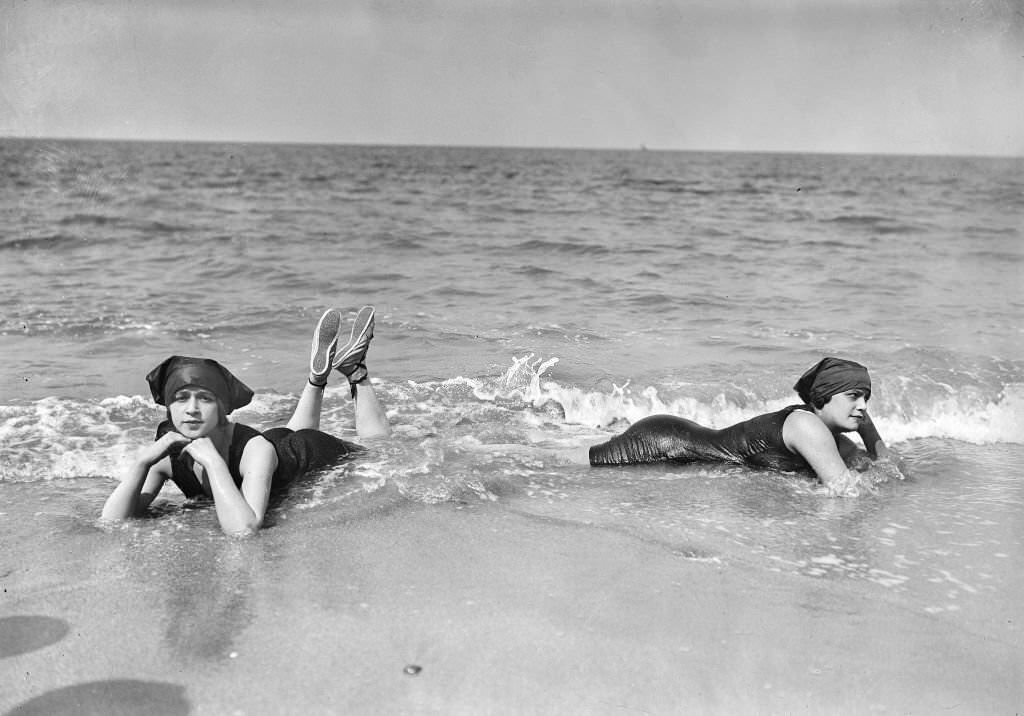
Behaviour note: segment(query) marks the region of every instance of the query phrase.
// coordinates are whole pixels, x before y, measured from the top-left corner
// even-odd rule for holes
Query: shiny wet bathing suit
[[[793,405],[773,413],[762,415],[720,430],[711,429],[687,419],[669,415],[656,415],[639,420],[623,433],[606,442],[589,448],[590,465],[622,465],[670,461],[682,463],[697,462],[730,462],[785,471],[809,470],[809,466],[803,458],[789,450],[783,442],[782,429],[786,419],[794,410],[810,410],[807,406]]]
[[[805,404],[789,406],[777,412],[761,415],[720,430],[711,429],[684,418],[668,415],[656,415],[639,420],[623,433],[606,442],[589,448],[590,465],[620,465],[649,463],[661,461],[687,462],[730,462],[785,471],[811,470],[809,464],[785,445],[782,426],[794,410],[813,412],[812,405],[820,407],[835,394],[857,389],[870,398],[871,384],[867,369],[856,362],[827,356],[801,375],[794,388]]]
[[[278,465],[273,476],[272,489],[281,488],[305,473],[337,464],[340,460],[364,449],[359,445],[345,441],[318,430],[308,429],[293,431],[285,427],[273,428],[262,433],[247,425],[235,422],[227,461],[229,470],[236,485],[241,486],[240,462],[245,446],[252,438],[262,434],[273,446],[278,458]],[[168,405],[177,390],[189,385],[201,387],[217,395],[227,413],[251,403],[253,391],[219,363],[211,359],[180,356],[171,356],[149,373],[146,378],[155,402],[160,405]],[[172,479],[187,497],[191,498],[206,494],[192,469],[191,459],[186,456],[174,456],[171,461]],[[156,439],[174,428],[168,419],[158,426]]]

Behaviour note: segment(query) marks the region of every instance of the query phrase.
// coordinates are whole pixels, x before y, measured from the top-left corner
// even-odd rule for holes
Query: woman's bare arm
[[[253,533],[261,527],[268,502],[272,476],[277,464],[277,458],[272,445],[262,437],[254,438],[247,443],[240,464],[243,486],[241,490],[236,485],[227,465],[211,440],[204,437],[192,441],[184,451],[203,467],[208,479],[219,523],[226,534],[245,535]]]
[[[860,482],[860,476],[846,466],[837,446],[835,436],[816,415],[803,411],[794,411],[787,418],[783,426],[783,439],[787,447],[803,457],[821,481],[829,490],[831,494],[839,496],[848,495],[853,496],[859,494],[857,486]]]
[[[105,503],[101,515],[101,519],[112,521],[123,520],[143,515],[158,494],[163,484],[170,475],[170,463],[167,453],[175,446],[189,442],[181,435],[172,431],[140,449],[135,461]]]

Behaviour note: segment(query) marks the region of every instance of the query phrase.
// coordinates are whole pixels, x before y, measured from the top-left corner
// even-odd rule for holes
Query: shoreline
[[[684,558],[665,547],[612,531],[524,515],[490,504],[426,506],[402,502],[345,518],[323,511],[295,515],[250,541],[150,529],[98,530],[67,542],[65,552],[29,571],[5,575],[0,633],[10,645],[16,616],[24,643],[59,634],[58,619],[68,626],[64,637],[19,654],[0,654],[0,713],[96,713],[131,700],[153,713],[558,713],[928,712],[957,707],[958,713],[1010,712],[1021,705],[1020,654],[1010,643],[994,640],[832,582]]]

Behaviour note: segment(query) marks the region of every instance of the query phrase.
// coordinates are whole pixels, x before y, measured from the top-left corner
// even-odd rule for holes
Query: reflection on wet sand
[[[163,564],[162,579],[164,583],[165,607],[164,642],[177,659],[189,662],[221,661],[229,657],[234,648],[235,640],[253,620],[253,614],[249,601],[252,590],[252,566],[247,558],[251,545],[225,541],[220,545],[194,553],[190,558]]]
[[[135,583],[147,584],[155,590],[153,605],[163,633],[162,641],[175,660],[182,663],[207,663],[227,660],[235,648],[236,640],[252,621],[253,611],[250,601],[253,590],[253,570],[258,570],[262,559],[262,545],[259,540],[229,540],[215,530],[184,529],[171,535],[151,534],[141,535],[134,548],[128,551],[127,578]]]

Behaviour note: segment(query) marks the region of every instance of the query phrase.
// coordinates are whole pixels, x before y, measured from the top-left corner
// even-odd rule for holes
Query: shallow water
[[[235,418],[263,429],[285,422],[303,384],[309,332],[325,305],[378,307],[370,368],[395,434],[364,457],[301,484],[271,510],[270,524],[286,546],[311,525],[363,520],[380,511],[470,504],[568,531],[584,528],[633,539],[706,567],[779,575],[836,595],[852,592],[1003,643],[1019,643],[1024,490],[1024,351],[1021,347],[1023,160],[1001,159],[514,150],[504,149],[92,143],[3,140],[2,206],[11,220],[0,228],[0,383],[0,509],[7,552],[0,573],[23,592],[71,589],[59,569],[36,574],[25,565],[50,560],[73,542],[125,542],[167,570],[184,557],[213,560],[223,539],[210,509],[185,509],[169,490],[160,517],[109,530],[94,522],[114,480],[162,416],[148,398],[142,376],[171,352],[211,356],[228,365],[258,393]],[[810,480],[731,466],[675,466],[593,469],[569,461],[570,451],[598,442],[647,414],[667,411],[718,427],[796,402],[790,387],[800,372],[827,353],[867,363],[875,381],[870,410],[884,438],[903,456],[909,480],[871,471],[874,489],[852,499],[831,499]],[[351,407],[343,387],[331,385],[325,402],[324,429],[354,439]],[[143,578],[92,564],[96,581]]]

